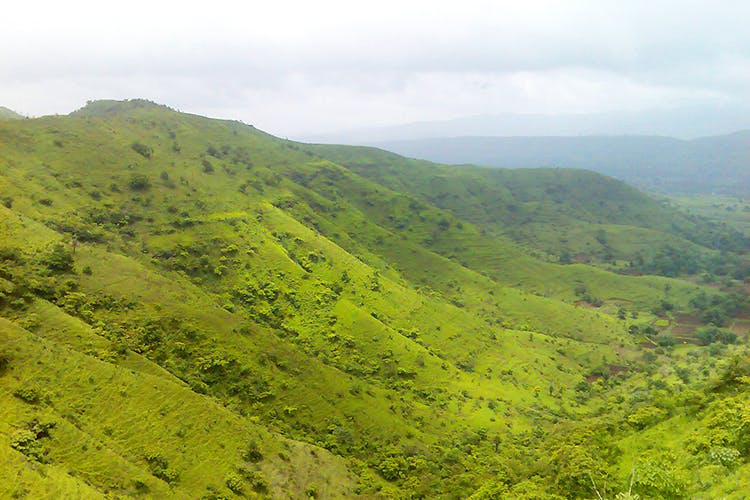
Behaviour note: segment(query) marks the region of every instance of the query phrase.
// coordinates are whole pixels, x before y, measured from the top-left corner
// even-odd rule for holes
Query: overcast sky
[[[182,110],[221,118],[236,118],[281,136],[490,113],[516,112],[577,113],[687,106],[728,106],[744,104],[750,96],[750,2],[638,1],[434,1],[242,1],[160,2],[156,0],[119,2],[48,1],[5,2],[0,37],[0,104],[28,115],[68,113],[91,99],[144,97]]]

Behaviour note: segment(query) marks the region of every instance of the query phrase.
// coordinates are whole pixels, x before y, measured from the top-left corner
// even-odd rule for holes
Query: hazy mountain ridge
[[[0,481],[3,496],[78,491],[107,495],[351,497],[591,497],[590,477],[608,478],[613,492],[627,489],[631,460],[639,459],[644,476],[659,470],[665,480],[635,481],[636,491],[667,496],[704,487],[723,494],[748,473],[744,457],[726,466],[726,475],[700,484],[684,478],[689,455],[663,466],[667,451],[683,453],[691,438],[682,432],[661,455],[648,447],[652,437],[677,419],[690,418],[694,428],[709,428],[725,399],[702,391],[723,372],[703,347],[647,354],[638,343],[668,341],[678,323],[670,310],[700,315],[713,306],[731,318],[734,295],[707,286],[659,276],[625,276],[581,264],[560,265],[537,255],[510,232],[534,222],[560,226],[573,229],[572,216],[655,235],[708,256],[719,250],[684,239],[679,227],[733,237],[726,229],[687,217],[603,176],[587,172],[505,172],[432,165],[365,148],[311,146],[277,139],[244,124],[183,114],[147,102],[91,103],[80,114],[0,123],[0,228],[0,311],[3,340],[0,355],[0,395],[6,415],[0,428],[1,474],[21,481]],[[734,419],[718,426],[728,447],[742,448]],[[623,258],[636,256],[628,244],[606,240]],[[718,344],[711,349],[729,355],[734,348]],[[694,452],[699,460],[709,460],[708,448]],[[697,343],[697,334],[689,327],[684,338]],[[616,203],[643,205],[622,212]],[[128,422],[140,418],[148,433]],[[100,403],[121,398],[118,408]],[[566,217],[546,220],[556,210]],[[649,371],[657,363],[665,374]]]
[[[26,118],[25,116],[21,115],[10,109],[2,106],[0,106],[0,119],[21,119]]]
[[[612,136],[566,137],[456,137],[384,142],[372,144],[409,157],[420,158],[443,163],[460,164],[470,163],[497,167],[516,168],[548,167],[583,168],[609,175],[645,189],[668,194],[691,193],[714,193],[747,195],[750,184],[750,171],[746,168],[750,161],[750,130],[725,135],[689,140],[681,140],[665,137]]]
[[[613,136],[631,135],[644,136],[676,137],[684,140],[726,134],[750,128],[747,108],[736,106],[706,108],[696,107],[669,109],[653,109],[642,111],[616,111],[596,113],[563,113],[555,114],[533,113],[514,113],[488,114],[435,121],[426,121],[389,126],[365,128],[356,130],[346,130],[336,133],[308,135],[303,139],[313,142],[372,145],[391,141],[414,140],[448,137],[521,137],[592,136],[596,135]]]

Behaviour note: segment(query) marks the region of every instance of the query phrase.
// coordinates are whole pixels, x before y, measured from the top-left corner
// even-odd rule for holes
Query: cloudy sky
[[[750,3],[738,1],[548,1],[410,0],[369,2],[314,0],[163,2],[156,1],[90,2],[75,0],[47,2],[29,1],[4,4],[0,46],[0,104],[29,115],[68,113],[91,99],[144,97],[185,111],[241,120],[283,136],[492,113],[580,113],[690,106],[730,106],[744,104],[750,97]]]

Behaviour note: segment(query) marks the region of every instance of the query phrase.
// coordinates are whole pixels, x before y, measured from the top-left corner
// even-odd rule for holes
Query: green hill
[[[549,260],[568,263],[577,259],[616,271],[641,272],[671,276],[704,271],[721,274],[744,272],[736,254],[745,254],[750,244],[750,240],[724,223],[687,215],[619,181],[589,172],[570,169],[492,169],[469,166],[449,167],[401,158],[394,154],[374,149],[333,146],[315,146],[315,151],[350,168],[359,174],[390,188],[413,194],[465,221],[470,221],[487,235],[510,238]]]
[[[532,218],[535,203],[559,230],[588,233],[581,221],[619,229],[622,243],[610,245],[627,259],[631,235],[651,233],[708,257],[721,250],[703,234],[733,237],[734,233],[681,213],[594,174],[541,171],[522,174],[430,165],[371,150],[312,146],[281,140],[243,124],[179,113],[144,100],[93,102],[71,115],[0,123],[0,292],[0,395],[5,413],[0,430],[2,496],[131,496],[410,497],[591,496],[590,475],[616,492],[627,488],[630,470],[626,464],[640,451],[640,433],[670,418],[685,418],[678,401],[661,393],[683,380],[653,367],[685,363],[691,390],[701,396],[722,367],[710,364],[709,346],[671,350],[664,339],[695,341],[702,314],[743,333],[742,296],[667,276],[627,276],[584,264],[561,265],[531,242],[532,231],[518,235],[513,213]],[[720,476],[685,482],[685,491],[731,487]],[[560,184],[560,211],[542,205],[549,184]],[[643,409],[645,426],[633,427],[627,420]],[[704,405],[697,413],[709,426],[712,408]],[[730,341],[723,329],[703,334]],[[639,345],[664,342],[656,352]],[[735,348],[712,345],[714,355]]]

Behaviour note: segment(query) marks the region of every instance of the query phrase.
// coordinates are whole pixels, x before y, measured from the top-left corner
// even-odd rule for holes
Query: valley
[[[639,498],[741,498],[750,487],[750,423],[747,286],[750,242],[744,200],[655,197],[605,175],[574,169],[507,169],[432,164],[372,148],[304,144],[274,137],[247,124],[186,114],[145,100],[91,102],[70,115],[0,121],[0,497],[353,498]]]

